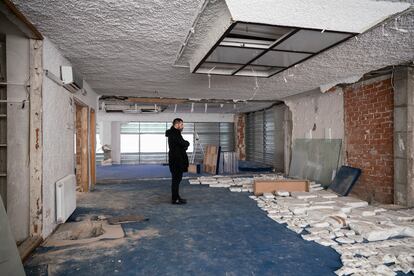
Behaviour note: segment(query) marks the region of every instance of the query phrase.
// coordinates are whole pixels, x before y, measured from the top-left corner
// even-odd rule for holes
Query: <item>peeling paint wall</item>
[[[12,232],[16,241],[21,241],[28,237],[29,233],[29,154],[29,105],[27,102],[23,108],[22,103],[9,103],[7,106],[7,137],[8,144],[7,151],[8,158],[7,167],[7,212]],[[0,14],[0,26],[4,26],[7,29],[0,28],[0,32],[6,33],[6,53],[7,75],[7,81],[12,83],[21,84],[26,83],[29,78],[29,40],[15,26],[4,19],[2,14]],[[7,85],[7,96],[10,101],[21,101],[27,98],[27,93],[25,85]]]
[[[70,174],[74,174],[75,163],[74,156],[74,137],[75,129],[74,125],[75,113],[75,107],[74,98],[85,104],[90,106],[96,110],[97,106],[97,95],[90,87],[87,96],[80,95],[78,91],[75,96],[49,79],[45,77],[43,84],[43,125],[44,129],[43,176],[43,218],[44,216],[43,236],[46,237],[53,231],[56,226],[55,193],[55,182]],[[48,70],[58,77],[60,74],[60,65],[72,65],[47,38],[44,41],[44,50],[43,63],[44,69]]]
[[[322,93],[318,90],[286,98],[285,103],[289,108],[292,113],[292,122],[293,126],[292,135],[292,140],[299,138],[340,139],[344,139],[344,121],[343,94],[342,89],[336,88],[335,90],[326,93]]]

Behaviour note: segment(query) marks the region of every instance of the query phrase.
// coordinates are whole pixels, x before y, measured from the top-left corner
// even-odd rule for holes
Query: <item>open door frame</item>
[[[80,191],[85,192],[89,191],[89,163],[88,131],[88,107],[80,102],[75,100],[76,110],[75,122],[76,124],[76,174],[77,186]]]
[[[90,112],[90,169],[91,179],[90,190],[94,190],[96,182],[96,113],[94,109],[91,109]]]

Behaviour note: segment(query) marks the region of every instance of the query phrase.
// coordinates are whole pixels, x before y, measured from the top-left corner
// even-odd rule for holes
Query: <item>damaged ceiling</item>
[[[188,68],[174,67],[177,55],[203,3],[201,0],[180,0],[172,1],[150,0],[135,1],[131,0],[120,1],[102,0],[91,1],[23,0],[14,0],[16,5],[46,37],[54,43],[99,94],[142,97],[151,97],[246,100],[279,100],[288,96],[312,90],[324,85],[338,83],[347,78],[358,76],[388,66],[414,61],[414,10],[411,8],[399,16],[384,23],[294,67],[268,79],[259,79],[248,77],[209,76],[190,73]],[[374,8],[376,1],[359,1],[364,8],[371,3]],[[218,15],[211,11],[207,20],[212,20]],[[397,1],[389,1],[382,4],[391,4]],[[354,9],[359,5],[353,0]],[[348,1],[339,1],[345,5]],[[290,3],[286,0],[278,2]],[[312,1],[306,1],[311,5]]]
[[[277,101],[250,101],[236,102],[230,101],[200,100],[196,101],[188,100],[146,98],[139,98],[112,96],[102,96],[99,100],[99,109],[111,113],[142,114],[167,113],[207,113],[224,114],[245,113],[265,109],[281,103]]]

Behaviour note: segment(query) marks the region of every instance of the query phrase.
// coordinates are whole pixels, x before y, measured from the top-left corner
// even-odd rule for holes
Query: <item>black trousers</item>
[[[180,198],[179,193],[179,185],[182,179],[183,173],[183,171],[177,170],[171,170],[172,178],[172,183],[171,187],[172,195],[172,201],[175,201],[179,199]]]

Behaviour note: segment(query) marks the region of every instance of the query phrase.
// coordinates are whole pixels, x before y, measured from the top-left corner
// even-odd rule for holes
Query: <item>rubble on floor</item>
[[[215,176],[206,176],[190,179],[189,182],[192,185],[209,185],[209,187],[218,188],[229,188],[233,192],[253,192],[253,184],[255,180],[280,180],[287,179],[281,174],[256,174],[252,176],[237,176],[239,177],[223,176],[219,175]],[[314,182],[311,182],[309,187],[310,191],[318,191],[324,189],[321,185]],[[286,197],[288,192],[282,192]]]
[[[281,224],[287,224],[287,228],[301,235],[303,239],[331,247],[341,255],[343,267],[336,271],[336,275],[396,275],[396,272],[414,273],[414,209],[388,210],[384,208],[371,206],[365,201],[350,197],[339,197],[335,193],[321,189],[321,185],[311,182],[310,192],[290,192],[279,191],[275,193],[266,193],[257,197],[251,194],[250,198],[257,202],[258,207],[266,211],[269,218]],[[262,174],[251,177],[233,177],[225,176],[203,177],[190,180],[190,184],[198,184],[216,187],[228,188],[233,192],[252,192],[254,179],[267,180],[285,179],[281,174]]]

